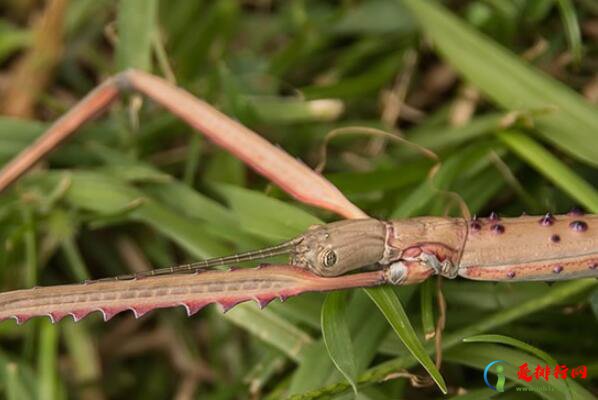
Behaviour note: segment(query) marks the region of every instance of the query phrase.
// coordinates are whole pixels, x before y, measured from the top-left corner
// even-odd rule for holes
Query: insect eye
[[[323,256],[323,262],[324,266],[329,268],[335,265],[337,261],[337,257],[336,253],[332,250],[326,250],[326,251]]]

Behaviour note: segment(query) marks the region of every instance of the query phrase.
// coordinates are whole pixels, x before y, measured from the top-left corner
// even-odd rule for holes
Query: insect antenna
[[[283,243],[262,249],[245,252],[227,256],[202,260],[190,263],[163,268],[150,270],[138,273],[100,279],[98,281],[128,280],[153,276],[189,272],[193,272],[217,266],[221,266],[229,264],[263,259],[280,255],[287,254],[299,243],[303,240],[303,236],[299,237]]]

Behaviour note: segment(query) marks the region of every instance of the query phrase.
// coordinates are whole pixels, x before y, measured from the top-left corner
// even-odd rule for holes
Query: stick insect
[[[494,213],[487,218],[456,218],[424,217],[395,221],[382,221],[368,217],[327,180],[244,126],[230,119],[203,101],[155,76],[132,69],[107,80],[49,128],[41,137],[0,171],[0,191],[4,190],[42,158],[75,132],[78,127],[107,107],[123,91],[134,90],[146,95],[185,121],[300,201],[337,213],[348,219],[314,227],[294,239],[270,248],[138,274],[68,285],[41,287],[0,293],[0,320],[10,318],[22,323],[34,316],[49,316],[53,323],[70,314],[77,321],[94,311],[100,311],[106,321],[119,312],[130,310],[138,317],[156,308],[183,306],[190,316],[209,303],[219,303],[225,311],[240,302],[254,300],[262,308],[275,298],[283,299],[310,291],[326,291],[386,284],[403,285],[419,283],[434,275],[490,281],[546,281],[598,277],[598,216],[572,212],[566,215],[523,216],[516,218],[501,218]],[[289,254],[289,265],[270,265],[256,268],[225,271],[204,271],[212,267],[282,254]]]

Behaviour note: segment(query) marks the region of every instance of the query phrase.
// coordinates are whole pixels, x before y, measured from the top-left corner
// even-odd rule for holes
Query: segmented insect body
[[[591,277],[598,277],[598,215],[580,215],[580,213],[571,213],[566,215],[553,216],[549,214],[542,217],[526,216],[515,218],[487,218],[470,221],[468,238],[465,245],[459,268],[459,275],[469,279],[498,281],[509,280],[513,281],[534,280],[549,281]]]
[[[470,221],[460,218],[424,217],[387,222],[371,219],[353,220],[316,227],[306,233],[304,242],[297,247],[297,253],[292,260],[295,264],[309,269],[321,276],[334,276],[373,264],[388,270],[389,282],[399,284],[424,280],[431,275],[438,274],[451,278],[461,276],[470,279],[500,281],[504,280],[517,281],[536,280],[551,281],[598,276],[598,215],[582,215],[576,212],[565,215],[525,216],[514,218],[502,218],[493,213],[489,218],[475,218]]]
[[[299,237],[272,248],[160,270],[157,274],[146,274],[118,279],[95,281],[82,284],[44,287],[0,293],[0,320],[12,317],[21,323],[34,316],[47,315],[55,322],[69,314],[77,321],[93,311],[101,311],[107,320],[120,311],[131,310],[138,317],[155,308],[184,306],[190,316],[209,303],[218,303],[226,310],[243,301],[254,300],[262,307],[275,298],[281,299],[310,291],[325,291],[390,283],[399,285],[419,283],[436,274],[451,278],[459,276],[474,280],[509,281],[542,280],[549,281],[598,276],[598,216],[574,214],[556,216],[501,218],[494,214],[488,218],[468,220],[460,218],[422,217],[399,221],[382,221],[374,219],[347,220],[313,227]],[[198,266],[220,265],[226,261],[252,260],[259,256],[280,254],[281,250],[289,251],[294,266],[277,266],[229,271],[203,271],[193,274],[161,274],[169,272],[183,272]],[[354,273],[365,268],[371,271]]]

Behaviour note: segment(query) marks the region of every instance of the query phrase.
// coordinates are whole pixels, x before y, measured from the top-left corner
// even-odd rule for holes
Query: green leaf
[[[19,365],[13,362],[9,362],[5,364],[5,374],[6,396],[6,400],[14,400],[33,399],[33,397],[29,396],[25,388],[25,385],[20,376],[20,370]]]
[[[574,4],[571,0],[557,0],[557,2],[565,30],[568,43],[575,62],[579,64],[581,61],[582,56],[581,35]]]
[[[245,329],[256,337],[271,345],[292,359],[298,361],[302,359],[304,349],[313,342],[312,338],[307,334],[283,318],[268,310],[261,310],[257,308],[255,304],[241,304],[224,314],[225,318]]]
[[[387,322],[377,310],[369,298],[361,290],[353,293],[349,306],[352,312],[347,315],[347,322],[353,342],[354,357],[358,372],[364,370],[374,358],[380,343],[389,330]],[[307,391],[315,389],[327,383],[341,378],[342,376],[336,369],[330,357],[323,358],[322,355],[326,350],[325,342],[321,339],[306,349],[299,366],[294,375],[288,393],[290,395],[298,395]],[[412,294],[414,290],[401,290],[402,299],[407,299]]]
[[[19,29],[11,24],[3,20],[0,20],[0,63],[2,63],[15,52],[29,45],[32,37],[31,33],[26,30]]]
[[[135,68],[148,71],[151,70],[152,38],[156,31],[157,0],[121,0],[119,4],[117,21],[118,39],[116,50],[117,69],[120,71],[129,68]]]
[[[322,333],[325,345],[329,355],[336,367],[350,383],[356,395],[357,389],[355,379],[357,372],[353,346],[351,340],[349,328],[347,322],[346,314],[347,308],[347,292],[334,292],[327,295],[321,310],[321,321]]]
[[[589,145],[595,141],[595,133],[598,126],[598,111],[577,93],[561,83],[527,64],[518,57],[460,20],[437,3],[432,1],[405,0],[401,2],[410,9],[421,25],[425,33],[433,40],[439,51],[459,72],[499,105],[508,110],[550,110],[535,117],[538,130],[543,136],[565,150],[570,154],[594,166],[598,166],[598,147]]]
[[[598,214],[598,191],[576,174],[561,161],[545,149],[531,138],[517,131],[510,130],[501,133],[497,136],[516,153],[559,187],[582,205],[593,212]]]
[[[58,348],[58,327],[52,324],[47,318],[41,321],[41,328],[39,331],[39,337],[40,343],[39,347],[38,370],[39,371],[38,392],[41,400],[52,400],[56,398],[59,384],[57,364]]]
[[[371,1],[357,3],[333,26],[333,30],[338,33],[349,34],[365,33],[372,34],[380,33],[405,32],[412,31],[414,28],[412,20],[405,11],[404,6],[391,0],[375,0]]]
[[[413,356],[428,372],[437,385],[444,394],[448,393],[444,379],[434,364],[415,332],[406,314],[400,301],[391,287],[380,287],[378,288],[366,289],[367,294],[375,303],[383,314],[401,340]]]
[[[506,377],[510,380],[515,382],[519,385],[527,387],[538,392],[543,398],[551,400],[563,400],[563,393],[567,391],[566,381],[571,390],[572,398],[576,399],[590,400],[595,398],[589,391],[585,389],[577,382],[573,380],[551,379],[547,381],[541,380],[533,380],[529,383],[517,378],[517,369],[515,367],[527,362],[532,370],[537,365],[545,365],[546,363],[543,359],[535,357],[523,352],[504,346],[488,344],[465,344],[444,352],[444,359],[448,362],[452,362],[457,363],[475,368],[481,371],[486,367],[488,363],[494,360],[502,360],[506,362],[504,371]],[[551,387],[552,390],[541,390],[547,386]],[[483,376],[480,372],[480,382],[483,382]]]
[[[434,291],[435,287],[435,281],[429,279],[420,285],[420,305],[422,317],[422,326],[426,341],[430,339],[435,332],[434,309],[433,303],[435,295]]]
[[[322,223],[319,219],[296,207],[258,192],[230,185],[218,184],[217,189],[227,200],[239,219],[242,227],[247,231],[253,233],[258,236],[277,241],[286,240],[303,232],[311,225]]]
[[[344,109],[344,103],[337,99],[320,99],[308,101],[300,98],[296,98],[256,96],[252,96],[247,99],[253,109],[259,118],[264,122],[272,124],[294,124],[310,122],[327,121],[334,121],[341,115]]]
[[[408,131],[408,139],[431,150],[435,150],[442,149],[449,146],[454,146],[474,140],[493,132],[500,127],[500,123],[505,115],[498,113],[489,114],[473,117],[466,125],[456,127],[438,126],[418,128]]]
[[[517,339],[503,335],[491,334],[486,334],[484,335],[477,335],[464,338],[462,342],[469,343],[493,343],[509,345],[516,348],[526,351],[551,364],[557,364],[557,361],[547,353],[540,349]]]
[[[444,336],[441,349],[447,350],[461,344],[463,338],[474,335],[503,326],[543,309],[557,304],[595,288],[598,284],[594,279],[583,279],[575,281],[565,282],[556,284],[543,294],[520,303],[515,307],[506,308],[499,312],[491,314]],[[358,378],[359,385],[380,381],[389,374],[401,369],[413,367],[417,362],[412,355],[401,355],[400,357],[381,363],[361,374]],[[320,397],[341,393],[349,389],[350,385],[343,382],[337,382],[328,386],[320,388],[316,391],[305,393],[300,396],[296,396],[297,399],[314,399],[316,394]],[[433,346],[428,344],[427,350],[430,354],[433,350]],[[380,289],[392,290],[388,286]],[[374,289],[364,289],[370,292]]]
[[[206,229],[202,229],[202,221],[194,221],[145,196],[142,192],[122,181],[112,176],[96,172],[78,170],[67,173],[50,172],[36,178],[38,182],[49,188],[57,187],[63,179],[67,182],[68,188],[64,195],[65,199],[75,207],[105,216],[124,214],[123,217],[146,223],[175,241],[196,257],[205,258],[220,256],[228,252],[227,248],[214,238]]]
[[[479,335],[468,337],[463,339],[463,342],[468,343],[492,343],[508,345],[527,352],[537,357],[542,360],[547,364],[553,367],[559,364],[552,356],[538,348],[530,345],[520,340],[508,336],[492,334],[487,334],[485,335]],[[571,396],[570,387],[567,385],[568,381],[565,381],[566,387],[565,394],[569,400]]]

